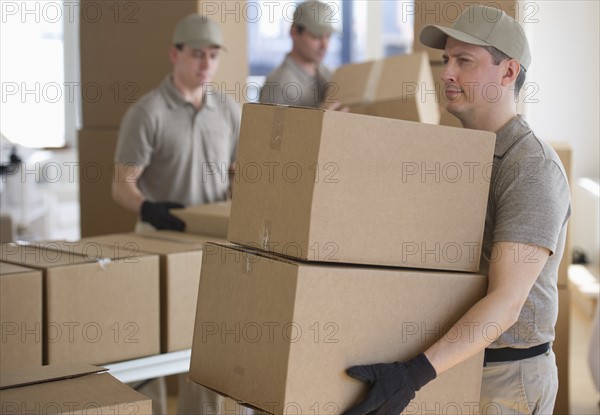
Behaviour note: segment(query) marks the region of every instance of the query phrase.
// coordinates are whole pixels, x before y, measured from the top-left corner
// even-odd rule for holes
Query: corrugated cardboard
[[[570,222],[567,226],[567,232],[564,251],[558,271],[558,284],[560,288],[567,288],[568,284],[568,269],[572,262],[573,249],[572,248],[572,237],[570,229],[571,227]],[[573,185],[571,175],[572,177],[572,147],[567,143],[563,143],[555,142],[550,144],[558,155],[564,167],[571,190]]]
[[[202,261],[202,250],[201,245],[195,245],[151,238],[138,234],[112,234],[85,239],[81,242],[93,242],[139,253],[151,253],[160,255],[160,271],[161,345],[161,352],[168,352],[190,348],[192,344],[193,329],[200,272]]]
[[[569,406],[569,345],[570,335],[569,333],[570,323],[571,291],[566,288],[559,288],[559,312],[557,322],[555,328],[555,339],[553,345],[553,350],[556,356],[556,362],[558,369],[559,387],[554,410],[554,415],[562,415],[570,413]]]
[[[436,93],[438,99],[438,103],[440,107],[440,119],[439,124],[442,125],[455,127],[462,128],[462,124],[459,119],[447,111],[446,107],[448,101],[445,94],[445,90],[444,83],[441,79],[441,77],[444,67],[441,63],[431,63],[431,66]]]
[[[426,53],[422,52],[412,55],[406,55],[389,57],[381,60],[355,64],[343,65],[336,70],[328,94],[328,100],[338,100],[344,105],[349,106],[351,112],[434,124],[438,124],[440,115],[436,99],[432,75]]]
[[[231,201],[217,203],[189,206],[182,209],[171,209],[170,213],[184,221],[186,225],[185,232],[199,235],[214,236],[218,238],[226,238],[227,236],[231,206]]]
[[[41,366],[42,362],[42,275],[41,271],[6,263],[0,261],[0,322],[2,329],[2,337],[0,347],[0,367],[4,370],[19,369],[31,366]]]
[[[469,271],[478,270],[495,137],[492,133],[332,111],[246,103],[243,112],[228,239],[233,242],[307,260]]]
[[[65,242],[45,242],[26,245],[6,244],[1,246],[0,260],[42,270],[44,291],[43,306],[43,336],[44,364],[75,362],[101,364],[152,355],[159,353],[159,259],[157,255],[144,255],[118,249],[114,250],[95,243]]]
[[[188,0],[133,0],[115,3],[91,0],[82,0],[79,8],[80,12],[80,38],[83,126],[87,128],[108,127],[117,127],[128,107],[139,100],[141,96],[158,85],[173,69],[168,55],[175,23],[181,18],[191,13],[200,13],[211,17],[221,27],[225,45],[229,47],[230,53],[222,54],[220,66],[211,86],[211,92],[218,89],[235,95],[238,101],[247,93],[242,89],[248,75],[246,19],[242,16],[255,11],[244,9],[245,1],[207,2]]]
[[[167,230],[158,230],[154,231],[145,232],[141,235],[145,237],[177,242],[180,243],[190,244],[201,249],[206,242],[210,242],[223,243],[228,242],[223,238],[219,238],[211,236],[206,236],[193,234]]]
[[[3,370],[0,390],[0,412],[4,414],[73,414],[77,413],[136,414],[152,414],[151,400],[122,383],[107,373],[100,373],[107,369],[78,364],[64,364],[66,365],[44,366],[11,372]]]
[[[502,10],[510,16],[521,22],[533,22],[538,18],[539,6],[534,2],[523,2],[512,0],[485,0],[479,1],[461,0],[457,1],[437,0],[415,0],[413,4],[407,4],[403,6],[404,10],[404,19],[408,20],[410,15],[414,17],[414,36],[413,51],[426,51],[431,62],[442,62],[443,51],[427,47],[421,44],[419,40],[420,33],[425,26],[432,24],[450,27],[467,8],[475,4],[480,4],[497,8]],[[493,21],[498,18],[496,15],[485,16]]]
[[[396,361],[413,357],[435,342],[486,292],[487,279],[484,275],[389,268],[303,263],[208,243],[205,247],[189,376],[193,381],[272,413],[340,413],[354,403],[366,389],[363,384],[347,376],[344,370],[353,365]],[[407,411],[411,413],[444,413],[452,408],[466,414],[468,404],[478,405],[483,355],[478,355],[440,376],[421,390]]]
[[[111,190],[114,168],[114,156],[118,133],[117,129],[83,129],[78,132],[79,180],[80,216],[81,236],[86,237],[111,233],[133,232],[138,217],[119,205],[112,198]]]

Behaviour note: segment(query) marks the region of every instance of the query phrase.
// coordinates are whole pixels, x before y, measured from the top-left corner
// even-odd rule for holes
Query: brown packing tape
[[[281,148],[281,143],[283,139],[284,130],[286,113],[286,106],[277,106],[275,109],[274,114],[272,131],[270,147],[273,149],[278,150]]]

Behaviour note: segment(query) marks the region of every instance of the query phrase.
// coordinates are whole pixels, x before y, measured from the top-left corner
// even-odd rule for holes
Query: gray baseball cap
[[[523,29],[515,20],[499,9],[487,6],[475,5],[465,10],[455,23],[450,27],[431,25],[426,26],[421,32],[419,38],[422,44],[437,49],[445,49],[446,42],[448,37],[470,44],[482,46],[493,46],[511,58],[518,60],[523,67],[527,70],[531,62],[531,56],[527,39]]]
[[[187,45],[193,48],[201,48],[213,46],[225,49],[223,44],[221,31],[217,24],[211,18],[194,13],[179,20],[174,30],[172,44],[182,44]]]
[[[299,26],[305,27],[307,31],[316,36],[320,36],[336,32],[333,23],[339,20],[339,16],[336,16],[336,12],[329,4],[313,0],[308,0],[298,5],[294,12],[293,19],[293,23]]]

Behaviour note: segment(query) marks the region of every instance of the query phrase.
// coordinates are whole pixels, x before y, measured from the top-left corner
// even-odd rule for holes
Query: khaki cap
[[[201,48],[213,46],[225,49],[222,40],[222,34],[217,24],[211,19],[205,16],[193,13],[179,20],[174,30],[172,43],[188,45],[192,48]]]
[[[518,60],[523,67],[527,70],[531,62],[531,56],[527,39],[523,29],[515,20],[499,9],[480,5],[475,5],[468,8],[451,27],[432,25],[427,26],[421,31],[419,39],[423,45],[438,49],[445,49],[446,42],[448,37],[470,44],[484,46],[493,46],[511,58]]]
[[[323,3],[318,1],[308,0],[298,5],[294,11],[293,20],[293,24],[304,27],[307,31],[316,36],[320,36],[336,32],[333,23],[338,21],[339,18],[329,4]]]

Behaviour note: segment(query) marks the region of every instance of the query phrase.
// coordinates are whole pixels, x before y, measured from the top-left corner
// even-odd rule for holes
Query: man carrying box
[[[166,77],[158,87],[145,95],[127,111],[121,123],[115,158],[116,163],[112,188],[114,200],[127,209],[141,216],[140,228],[183,230],[186,224],[168,212],[172,208],[222,201],[228,197],[228,170],[234,161],[238,140],[241,115],[239,105],[220,93],[207,93],[207,88],[218,68],[220,54],[223,47],[220,29],[215,22],[204,16],[192,14],[180,20],[176,26],[169,54],[174,71]]]
[[[228,175],[236,154],[241,116],[239,105],[220,93],[207,93],[207,87],[218,69],[220,52],[223,47],[222,35],[216,23],[205,16],[190,14],[179,21],[175,28],[169,55],[174,69],[158,87],[145,95],[127,111],[121,123],[115,157],[115,167],[112,189],[114,199],[124,207],[140,216],[136,231],[159,229],[184,230],[185,223],[170,213],[168,209],[221,201],[227,198],[229,186]],[[224,404],[223,398],[209,390],[186,380],[186,375],[179,375],[179,413],[218,413]],[[166,409],[165,379],[161,378],[149,384],[146,393],[154,395],[155,413],[164,413]]]
[[[330,5],[319,1],[308,0],[298,5],[294,12],[292,25],[290,30],[293,46],[281,65],[268,75],[265,83],[261,89],[259,101],[263,103],[283,104],[310,107],[320,107],[326,99],[326,90],[334,75],[321,63],[327,51],[331,35],[335,30],[332,23],[336,21],[336,16]]]
[[[427,46],[444,50],[445,67],[441,77],[444,82],[449,112],[459,118],[464,127],[495,132],[497,136],[483,242],[481,271],[490,277],[486,296],[470,309],[449,331],[462,336],[445,336],[424,352],[409,361],[350,367],[348,375],[369,384],[370,390],[366,399],[345,413],[352,415],[365,414],[399,414],[419,389],[447,370],[486,349],[479,414],[552,414],[558,387],[557,370],[551,345],[558,311],[557,274],[564,247],[566,226],[570,213],[570,200],[568,184],[562,164],[552,148],[537,138],[528,125],[516,112],[516,96],[523,84],[531,59],[527,39],[519,24],[498,9],[476,5],[467,9],[451,27],[426,26],[420,34],[420,41]]]

